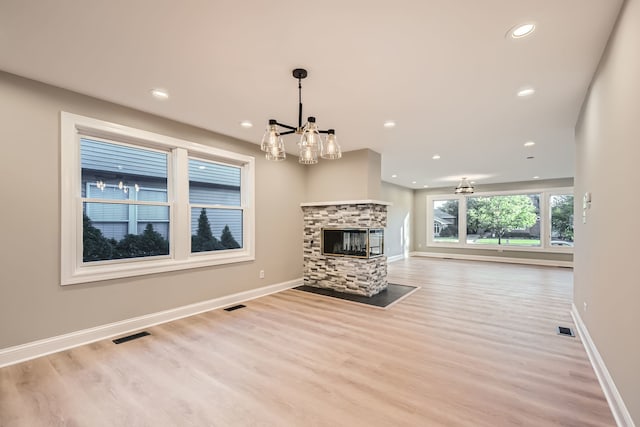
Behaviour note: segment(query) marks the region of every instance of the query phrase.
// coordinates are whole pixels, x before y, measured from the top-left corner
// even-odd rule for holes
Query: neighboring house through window
[[[444,242],[458,242],[458,200],[454,199],[439,199],[435,198],[430,205],[432,217],[433,231],[432,239],[435,241]]]

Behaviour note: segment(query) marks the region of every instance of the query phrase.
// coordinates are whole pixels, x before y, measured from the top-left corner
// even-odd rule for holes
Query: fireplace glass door
[[[336,229],[326,228],[322,230],[322,255],[347,256],[352,257],[369,258],[383,255],[383,229],[369,229],[365,228],[357,229]]]

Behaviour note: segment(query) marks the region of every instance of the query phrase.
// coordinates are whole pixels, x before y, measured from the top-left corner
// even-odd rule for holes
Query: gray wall
[[[380,154],[371,150],[367,150],[368,172],[366,199],[379,200],[381,199],[381,163],[382,159]]]
[[[634,190],[638,177],[638,161],[640,157],[640,59],[638,53],[640,37],[640,0],[628,0],[625,4],[593,81],[576,128],[577,151],[576,184],[576,246],[574,268],[574,301],[588,330],[636,424],[640,425],[640,318],[640,283],[637,267],[639,250],[634,222],[640,211],[640,199]],[[586,192],[592,193],[592,206],[587,212],[587,224],[582,223],[582,195]],[[588,309],[584,311],[583,302],[588,303]],[[618,212],[612,219],[612,212]]]
[[[428,195],[443,195],[453,194],[454,187],[446,188],[422,189],[415,191],[414,204],[414,215],[412,247],[412,251],[452,254],[476,255],[497,257],[520,258],[562,261],[573,261],[573,254],[556,253],[517,251],[511,251],[505,248],[503,251],[483,249],[452,248],[432,247],[427,246],[426,199]],[[474,191],[479,192],[522,190],[548,188],[573,187],[573,178],[564,179],[531,181],[497,184],[477,185]]]
[[[381,188],[381,200],[391,202],[392,206],[388,206],[387,226],[385,230],[385,254],[389,257],[405,254],[409,252],[412,235],[412,226],[413,220],[412,216],[414,200],[413,190],[382,181]]]
[[[380,192],[381,158],[380,154],[368,149],[345,152],[340,160],[326,160],[320,159],[319,163],[308,167],[307,176],[306,201],[310,202],[329,201],[362,200],[379,200]]]
[[[299,205],[304,199],[306,172],[294,159],[276,163],[265,161],[258,146],[116,105],[0,72],[0,139],[3,143],[3,152],[0,158],[0,193],[3,199],[0,221],[3,226],[3,243],[0,247],[0,348],[7,347],[130,318],[302,277],[302,212]],[[256,260],[251,262],[100,282],[87,285],[60,286],[60,157],[59,142],[61,110],[255,156],[256,160]],[[272,191],[273,185],[281,185],[287,191]],[[257,278],[260,269],[265,270],[265,280]]]

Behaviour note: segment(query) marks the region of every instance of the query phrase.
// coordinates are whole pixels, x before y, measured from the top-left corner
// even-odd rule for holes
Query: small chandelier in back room
[[[463,177],[458,185],[455,190],[455,194],[473,194],[474,192],[474,187],[471,185],[466,177]]]
[[[318,152],[323,159],[337,159],[341,158],[341,150],[336,138],[335,129],[323,130],[319,130],[314,117],[308,117],[307,122],[303,126],[302,119],[301,80],[307,77],[307,71],[304,69],[294,69],[292,73],[293,77],[298,79],[299,103],[298,110],[298,127],[281,123],[274,119],[270,119],[265,133],[262,139],[261,149],[266,152],[265,157],[269,160],[280,161],[285,159],[286,155],[284,147],[283,135],[295,133],[301,136],[298,144],[299,152],[299,163],[306,164],[314,164],[318,163]],[[326,141],[323,141],[320,134],[327,134]],[[282,132],[279,131],[278,126],[289,130]]]

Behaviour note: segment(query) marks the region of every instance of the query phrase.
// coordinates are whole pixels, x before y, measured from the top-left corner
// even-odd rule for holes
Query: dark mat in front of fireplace
[[[349,301],[373,306],[381,308],[385,308],[405,297],[419,288],[415,286],[393,284],[389,283],[386,289],[371,297],[340,292],[333,290],[324,288],[320,288],[304,285],[293,288],[293,289],[302,291],[331,297]]]

